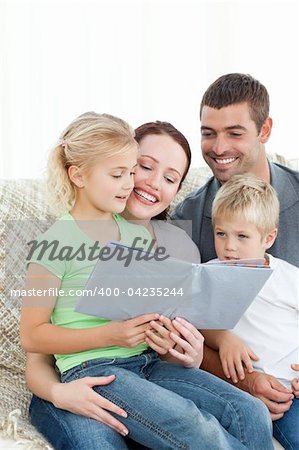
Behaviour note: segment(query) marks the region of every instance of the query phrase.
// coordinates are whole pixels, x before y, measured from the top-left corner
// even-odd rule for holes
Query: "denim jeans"
[[[33,395],[29,409],[31,422],[35,427],[49,442],[55,450],[126,450],[146,450],[147,448],[140,445],[128,438],[124,438],[113,430],[97,421],[83,416],[76,415],[67,411],[57,408],[51,403]],[[123,418],[118,417],[121,422]]]
[[[123,359],[97,359],[86,362],[62,374],[62,381],[67,382],[87,376],[107,376],[115,373],[116,379],[109,385],[95,387],[95,391],[124,409],[128,414],[128,418],[118,418],[128,427],[130,439],[140,444],[139,448],[164,449],[171,450],[180,449],[201,450],[255,449],[272,450],[272,425],[268,411],[262,402],[210,374],[199,369],[187,369],[181,366],[161,361],[155,352],[149,351],[139,356]],[[127,440],[102,423],[57,409],[47,402],[38,403],[36,398],[30,408],[32,422],[56,449],[71,449],[90,450],[94,449],[113,450],[131,448]]]
[[[273,432],[274,436],[281,444],[286,450],[299,450],[299,399],[294,399],[291,408],[286,412],[282,418],[278,420],[273,422]]]

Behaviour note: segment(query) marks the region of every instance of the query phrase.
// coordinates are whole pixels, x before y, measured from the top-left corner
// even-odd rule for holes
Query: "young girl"
[[[128,219],[140,222],[151,231],[159,246],[164,246],[171,256],[194,262],[200,262],[200,256],[197,247],[183,230],[166,222],[166,211],[180,188],[188,171],[191,161],[191,151],[185,136],[170,123],[157,121],[144,124],[135,130],[135,138],[139,144],[138,155],[134,178],[136,182],[136,189],[150,195],[154,193],[156,199],[154,203],[137,194],[134,188],[126,205],[126,210],[121,214]],[[62,409],[103,422],[119,432],[126,430],[125,426],[107,411],[112,411],[118,414],[125,413],[115,405],[94,392],[92,387],[104,383],[111,383],[114,378],[94,377],[87,377],[65,384],[59,382],[53,366],[52,356],[28,353],[26,360],[26,380],[30,389],[35,395],[32,399],[30,407],[30,414],[32,422],[50,441],[53,435],[56,446],[58,436],[55,430],[59,416],[58,423],[66,422],[66,418],[71,420],[71,415],[66,413]],[[154,330],[148,330],[146,339],[149,345],[161,355],[169,358],[172,351],[185,367],[199,367],[202,357],[202,335],[190,324],[176,321],[171,323],[184,339],[182,341],[177,334],[178,344],[184,345],[182,353],[176,353],[176,349],[169,348],[169,342],[165,339],[161,341],[161,334]],[[69,440],[68,435],[62,432],[58,435],[60,442]],[[85,443],[78,443],[78,447],[82,448]],[[53,402],[59,409],[55,408],[50,402]],[[160,220],[150,221],[153,217]],[[155,321],[155,326],[161,328]],[[168,355],[165,355],[168,348]]]
[[[57,207],[61,198],[71,211],[64,215],[45,233],[39,238],[39,243],[44,243],[43,253],[33,254],[29,264],[26,289],[40,290],[44,295],[38,298],[25,297],[21,321],[21,340],[26,351],[50,354],[54,353],[62,381],[66,383],[87,376],[115,377],[114,381],[95,388],[98,393],[117,406],[116,412],[126,416],[123,421],[134,441],[155,449],[196,449],[200,448],[227,449],[256,448],[259,444],[265,449],[272,448],[270,423],[266,408],[259,402],[221,382],[214,386],[214,377],[197,369],[191,369],[161,361],[156,352],[149,350],[145,344],[146,332],[159,316],[155,314],[144,315],[124,322],[116,322],[75,313],[76,291],[83,289],[96,260],[70,257],[80,248],[91,248],[97,240],[102,247],[110,240],[117,240],[129,246],[137,236],[150,241],[150,235],[146,229],[127,222],[119,216],[133,187],[133,171],[136,164],[137,146],[130,129],[126,123],[114,117],[89,113],[78,118],[64,132],[59,146],[54,149],[50,162],[50,179],[57,194]],[[72,415],[69,448],[77,448],[84,434],[84,448],[127,449],[125,438],[102,423]],[[64,448],[56,428],[55,448]],[[48,294],[58,289],[59,294],[56,299]],[[259,425],[253,418],[256,414],[259,418]],[[212,385],[214,389],[213,395],[209,392]]]

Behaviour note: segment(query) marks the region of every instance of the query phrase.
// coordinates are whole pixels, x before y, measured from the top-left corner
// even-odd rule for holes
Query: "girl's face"
[[[93,166],[89,171],[84,173],[78,172],[78,179],[73,180],[79,189],[76,203],[86,212],[92,213],[93,212],[102,215],[111,215],[111,213],[120,213],[124,210],[126,203],[134,185],[134,181],[133,177],[136,166],[136,162],[137,152],[136,148],[132,148],[131,150],[124,154],[117,155],[101,159],[98,163]]]
[[[126,204],[126,210],[132,218],[144,220],[150,219],[166,209],[175,197],[187,165],[187,157],[182,147],[168,135],[153,135],[146,135],[141,141],[137,159],[138,165],[135,170],[134,183],[134,188]]]

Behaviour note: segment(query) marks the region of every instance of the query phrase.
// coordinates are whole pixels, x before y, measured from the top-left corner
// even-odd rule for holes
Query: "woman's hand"
[[[186,367],[199,367],[203,357],[203,345],[204,339],[200,332],[191,324],[182,318],[177,318],[171,321],[170,319],[160,314],[159,320],[151,323],[151,329],[146,332],[146,341],[152,349],[156,351],[170,362],[179,363]]]
[[[292,390],[295,397],[299,399],[299,378],[294,378],[292,381]],[[292,364],[291,367],[294,371],[298,371],[299,373],[299,364]]]
[[[117,406],[94,391],[92,388],[99,385],[107,385],[114,381],[115,377],[114,374],[106,377],[87,377],[67,383],[57,383],[52,387],[53,404],[57,407],[71,412],[75,414],[85,416],[101,422],[105,424],[124,436],[128,435],[128,429],[119,421],[108,412],[109,411],[126,418],[128,414],[122,409]]]
[[[203,348],[204,338],[202,334],[190,323],[184,319],[177,317],[172,323],[176,330],[176,333],[171,332],[170,335],[171,339],[176,343],[175,347],[170,349],[169,352],[177,361],[177,363],[181,363],[184,367],[189,368],[196,368],[200,367],[203,357]]]
[[[170,336],[171,333],[180,334],[176,330],[170,319],[162,315],[158,316],[158,320],[152,321],[150,323],[151,328],[145,332],[146,336],[146,343],[154,350],[161,355],[166,355],[176,344]]]
[[[154,313],[146,314],[128,320],[117,322],[119,321],[113,321],[103,326],[108,330],[110,346],[113,345],[124,347],[132,348],[140,344],[145,342],[146,338],[146,331],[151,327],[150,322],[158,319],[160,314]]]
[[[257,361],[259,359],[257,355],[247,346],[243,342],[243,341],[232,333],[229,332],[220,340],[219,345],[219,354],[225,376],[232,379],[233,382],[236,383],[240,380],[244,380],[245,376],[243,362],[249,374],[253,372],[253,368],[251,360]]]

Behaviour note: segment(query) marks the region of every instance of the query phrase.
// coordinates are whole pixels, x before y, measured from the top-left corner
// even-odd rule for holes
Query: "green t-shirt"
[[[52,313],[51,320],[54,325],[78,329],[90,328],[103,325],[111,321],[107,319],[83,314],[74,311],[78,298],[75,291],[84,289],[87,281],[97,261],[96,257],[97,253],[91,254],[91,249],[95,246],[95,242],[82,230],[72,216],[68,212],[58,220],[44,233],[39,236],[31,249],[28,264],[32,262],[42,265],[61,280],[60,290],[64,291],[63,296],[58,296]],[[147,348],[147,344],[141,344],[133,348],[120,347],[114,346],[103,348],[93,349],[71,354],[55,354],[56,363],[61,373],[88,360],[99,358],[107,358],[128,357],[140,354]],[[142,239],[139,243],[146,239],[148,243],[142,245],[146,250],[152,239],[150,234],[145,227],[130,223],[115,213],[113,217],[119,228],[120,243],[128,246],[132,245],[136,236]],[[39,253],[43,245],[45,251]],[[43,240],[47,244],[42,244]]]

